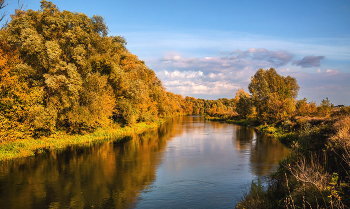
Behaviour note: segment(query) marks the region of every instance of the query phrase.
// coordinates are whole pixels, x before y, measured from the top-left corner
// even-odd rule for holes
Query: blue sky
[[[267,1],[249,0],[245,1],[223,0],[212,1],[182,0],[173,1],[167,0],[128,0],[120,1],[102,0],[98,1],[82,0],[60,0],[53,2],[59,9],[85,13],[89,16],[96,14],[103,16],[110,30],[109,35],[121,35],[128,41],[127,48],[154,70],[168,91],[198,98],[213,99],[234,97],[237,89],[242,88],[246,90],[252,76],[260,68],[266,69],[273,67],[283,76],[289,75],[296,78],[300,87],[298,98],[305,98],[318,103],[327,96],[333,104],[343,104],[350,105],[350,0],[321,0]],[[33,0],[20,0],[28,9],[39,10],[41,1]],[[10,0],[6,10],[11,14],[18,5],[16,0]]]

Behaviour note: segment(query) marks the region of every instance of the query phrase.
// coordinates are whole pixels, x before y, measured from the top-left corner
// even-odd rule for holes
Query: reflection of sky
[[[257,175],[266,175],[271,168],[276,165],[277,161],[271,163],[268,156],[266,158],[269,165],[264,165],[264,159],[256,160],[257,153],[261,143],[253,129],[238,130],[242,127],[229,124],[199,120],[192,120],[191,116],[186,118],[180,128],[187,129],[182,134],[175,137],[168,143],[161,163],[157,170],[156,181],[147,190],[147,192],[141,194],[140,201],[137,208],[157,207],[167,207],[173,204],[177,207],[190,207],[194,206],[200,208],[212,206],[220,202],[219,208],[232,208],[242,195],[244,190]],[[268,149],[280,148],[282,148],[277,146]],[[241,136],[250,138],[241,139]]]

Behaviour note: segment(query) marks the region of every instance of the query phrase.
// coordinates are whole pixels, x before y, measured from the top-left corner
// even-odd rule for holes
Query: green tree
[[[251,82],[248,87],[253,99],[254,105],[256,107],[257,115],[259,119],[264,121],[275,122],[281,120],[290,115],[294,112],[295,108],[295,99],[297,96],[299,88],[296,79],[289,76],[285,77],[279,75],[272,67],[268,70],[259,69],[251,79]]]

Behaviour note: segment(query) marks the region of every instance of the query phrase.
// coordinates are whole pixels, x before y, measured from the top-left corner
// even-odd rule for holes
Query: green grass
[[[86,135],[74,134],[75,135],[68,134],[63,131],[58,131],[54,133],[47,137],[42,137],[37,139],[30,137],[26,139],[21,139],[17,141],[7,142],[0,144],[0,161],[10,159],[35,155],[35,153],[40,153],[44,149],[61,149],[71,145],[89,145],[92,143],[97,143],[105,141],[114,140],[119,140],[126,136],[130,136],[141,133],[148,130],[154,129],[160,126],[166,120],[161,120],[156,122],[150,123],[141,123],[135,124],[131,126],[120,127],[119,125],[113,124],[108,127],[100,128],[96,129],[93,133],[85,134]]]

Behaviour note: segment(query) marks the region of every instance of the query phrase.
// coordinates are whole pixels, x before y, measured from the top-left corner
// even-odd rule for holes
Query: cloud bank
[[[272,51],[262,48],[251,48],[244,51],[237,49],[227,53],[221,53],[221,55],[216,57],[206,57],[202,58],[192,57],[183,57],[179,52],[168,52],[160,59],[151,59],[147,61],[156,71],[157,75],[162,81],[167,90],[186,95],[201,95],[209,97],[234,97],[238,88],[246,88],[250,82],[250,77],[254,74],[257,69],[284,66],[292,60],[293,56],[291,53],[282,50],[276,51]]]
[[[154,69],[157,75],[163,83],[167,90],[175,93],[198,98],[211,99],[224,98],[233,98],[239,88],[247,89],[251,78],[259,68],[267,69],[273,66],[280,75],[287,76],[289,75],[296,78],[301,88],[299,95],[299,99],[304,97],[318,102],[328,96],[334,104],[346,104],[350,102],[345,98],[350,98],[350,88],[348,81],[350,78],[350,73],[344,72],[340,72],[335,69],[320,68],[309,72],[303,72],[302,68],[309,67],[320,66],[320,61],[324,59],[324,56],[317,56],[309,55],[300,60],[296,60],[292,61],[294,54],[284,50],[270,50],[263,48],[252,48],[245,50],[236,49],[230,52],[226,52],[214,57],[192,57],[184,56],[178,52],[167,52],[160,58],[155,58],[146,60],[149,66]],[[335,101],[332,100],[332,95],[337,95]]]
[[[231,31],[215,31],[211,30],[197,31],[141,31],[137,28],[137,32],[121,33],[127,38],[129,50],[146,62],[149,67],[153,69],[169,91],[199,98],[210,98],[215,99],[224,97],[231,98],[235,96],[236,88],[242,88],[246,90],[251,78],[260,67],[266,69],[273,67],[282,75],[290,75],[296,78],[301,87],[299,94],[301,98],[306,97],[310,100],[322,101],[327,95],[333,103],[332,95],[339,94],[334,99],[334,103],[341,103],[350,104],[349,94],[344,89],[350,85],[345,79],[350,73],[350,41],[350,37],[336,38],[309,38],[297,39],[293,38],[285,39],[274,36],[268,36]],[[327,85],[334,86],[334,92],[329,91],[327,94],[315,89],[321,85],[326,89]],[[310,69],[306,73],[304,69]]]
[[[185,71],[197,71],[199,70],[205,73],[216,72],[233,72],[242,70],[246,68],[261,68],[280,67],[285,65],[292,60],[293,56],[292,54],[282,50],[278,51],[270,51],[266,49],[262,48],[254,49],[256,48],[250,48],[249,50],[243,51],[237,49],[229,53],[222,53],[221,56],[213,57],[196,58],[196,57],[192,58],[182,57],[180,53],[176,52],[169,52],[165,54],[163,58],[159,59],[151,59],[146,62],[149,63],[156,69],[161,69]]]

